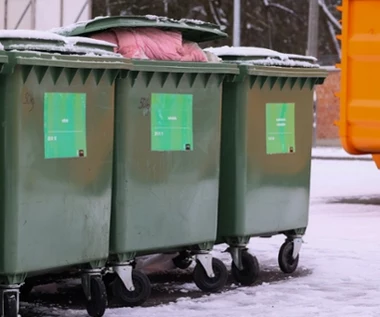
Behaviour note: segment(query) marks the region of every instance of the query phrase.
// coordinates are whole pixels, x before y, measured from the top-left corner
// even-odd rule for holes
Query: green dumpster
[[[112,168],[113,155],[114,93],[115,80],[121,69],[128,69],[130,64],[113,51],[113,46],[106,43],[77,38],[69,39],[49,32],[2,30],[0,34],[0,43],[4,48],[5,57],[0,54],[0,64],[7,60],[7,64],[0,66],[0,119],[2,123],[0,142],[2,151],[0,193],[1,210],[0,215],[1,232],[0,241],[0,292],[2,315],[12,317],[18,314],[19,288],[26,278],[75,266],[83,270],[83,287],[88,300],[87,309],[90,316],[102,316],[107,303],[105,287],[100,274],[106,263],[109,252],[109,245]]]
[[[143,60],[133,60],[133,71],[122,73],[122,78],[117,80],[116,93],[115,147],[111,236],[110,246],[111,260],[110,265],[119,276],[113,282],[113,292],[127,305],[132,306],[142,304],[149,295],[149,284],[137,271],[131,276],[131,263],[137,255],[181,251],[181,260],[176,262],[181,268],[189,265],[187,257],[195,255],[198,263],[194,271],[194,280],[198,287],[205,291],[218,291],[225,285],[227,278],[226,268],[220,260],[212,258],[209,252],[216,240],[220,137],[220,122],[222,81],[227,74],[238,74],[237,65],[218,63],[201,63]],[[213,25],[160,18],[159,17],[121,17],[101,18],[55,31],[67,36],[74,35],[89,35],[112,28],[151,27],[182,31],[183,39],[198,42],[219,38],[227,35]]]
[[[221,156],[221,163],[219,194],[218,241],[227,243],[233,260],[232,273],[236,280],[243,285],[251,285],[256,279],[259,272],[258,260],[248,253],[246,247],[251,237],[269,237],[276,234],[284,234],[287,238],[280,250],[278,259],[280,267],[286,273],[292,273],[297,267],[302,238],[308,223],[309,195],[313,115],[313,89],[315,85],[323,83],[327,73],[319,68],[314,58],[295,55],[287,55],[266,49],[221,47],[206,49],[226,61],[238,64],[240,69],[240,76],[228,78],[223,85]]]

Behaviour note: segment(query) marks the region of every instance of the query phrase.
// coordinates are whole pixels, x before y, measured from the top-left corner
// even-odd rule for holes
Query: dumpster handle
[[[61,55],[58,60],[58,57],[53,58],[33,57],[16,57],[16,63],[20,65],[40,66],[43,62],[43,66],[52,67],[78,68],[113,69],[130,69],[132,65],[125,60],[120,58],[107,58],[99,59],[99,61],[93,60],[80,60],[73,57],[72,56],[68,57],[61,58]]]
[[[133,70],[140,71],[159,72],[176,73],[174,72],[180,73],[184,72],[189,73],[214,73],[235,74],[239,74],[239,69],[234,65],[230,65],[219,63],[182,62],[179,67],[178,62],[162,61],[155,61],[151,63],[144,61],[144,64],[139,64],[138,60],[133,62]]]
[[[328,72],[319,68],[304,68],[303,71],[300,71],[300,68],[296,68],[274,67],[272,69],[268,67],[263,67],[260,66],[256,67],[252,67],[247,71],[246,75],[252,75],[269,77],[273,76],[278,77],[295,77],[299,78],[304,77],[310,78],[311,77],[323,78],[327,77]]]

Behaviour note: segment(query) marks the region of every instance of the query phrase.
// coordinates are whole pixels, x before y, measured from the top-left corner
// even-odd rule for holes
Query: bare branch
[[[333,24],[329,21],[327,21],[328,28],[332,39],[335,47],[335,49],[339,57],[340,59],[341,57],[341,50],[338,39],[337,40],[336,35]]]
[[[340,30],[342,29],[341,25],[338,20],[334,17],[327,7],[324,0],[319,0],[319,5],[325,14],[328,19],[334,26]]]
[[[294,16],[299,19],[301,19],[297,13],[291,9],[283,5],[276,3],[272,3],[268,1],[270,0],[263,0],[263,3],[266,8],[273,7],[279,9],[288,13]]]
[[[208,0],[211,13],[216,23],[216,24],[220,26],[221,24],[218,18],[218,16],[213,3],[213,0]]]
[[[288,8],[287,7],[280,4],[274,3],[269,3],[268,6],[275,7],[282,10],[287,12],[293,15],[297,15],[294,11]]]

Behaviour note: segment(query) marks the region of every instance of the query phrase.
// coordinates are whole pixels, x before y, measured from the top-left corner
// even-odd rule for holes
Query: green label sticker
[[[86,157],[87,153],[86,142],[86,94],[78,93],[45,93],[44,98],[44,131],[45,159],[63,158]]]
[[[296,151],[295,144],[295,103],[266,103],[266,150],[267,154],[277,154],[292,153]]]
[[[189,94],[152,94],[151,99],[151,151],[189,151],[193,150],[193,96]]]

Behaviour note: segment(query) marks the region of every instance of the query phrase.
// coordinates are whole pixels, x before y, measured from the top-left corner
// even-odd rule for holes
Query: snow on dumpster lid
[[[287,54],[287,56],[291,59],[303,61],[308,61],[312,63],[316,63],[318,61],[317,58],[316,58],[312,56],[301,55],[295,54]]]
[[[22,51],[55,52],[73,54],[92,54],[106,56],[111,56],[120,57],[120,54],[115,54],[113,50],[115,45],[107,42],[80,37],[76,37],[68,38],[51,32],[30,30],[0,30],[0,41],[5,51],[18,50]]]
[[[64,39],[62,36],[49,32],[45,31],[29,30],[24,30],[18,29],[16,30],[0,30],[0,38],[3,39],[12,39],[16,38],[29,39],[35,39],[53,41],[63,41],[64,43]]]
[[[264,48],[254,47],[237,47],[224,46],[220,47],[210,47],[203,50],[208,51],[218,56],[223,57],[229,56],[234,57],[240,57],[238,58],[245,57],[276,57],[282,59],[286,59],[288,55],[280,53],[276,51]]]
[[[269,58],[262,59],[244,60],[238,61],[234,61],[237,62],[243,65],[256,65],[267,66],[286,67],[290,67],[309,68],[320,68],[320,66],[319,65],[315,63],[311,63],[307,61],[298,60],[290,59],[283,60],[267,57]]]
[[[128,28],[151,27],[169,30],[176,30],[181,32],[184,39],[190,41],[198,43],[228,37],[228,35],[221,30],[219,26],[210,23],[197,20],[187,20],[189,19],[176,20],[165,17],[161,17],[152,15],[148,15],[144,16],[124,16],[102,17],[98,17],[94,19],[86,21],[82,21],[65,27],[51,29],[51,31],[58,34],[66,36],[76,36],[89,35],[93,33],[99,32],[114,28]]]
[[[269,49],[257,47],[235,47],[223,46],[214,48],[212,47],[204,49],[204,51],[210,52],[216,55],[226,61],[233,61],[242,64],[247,64],[269,66],[296,67],[309,67],[313,68],[320,67],[317,63],[317,59],[311,56],[306,56],[294,54],[288,54],[282,53]]]
[[[81,54],[93,54],[110,57],[116,57],[120,58],[122,55],[114,53],[114,49],[116,45],[105,41],[93,39],[85,37],[80,37],[74,36],[76,37],[64,37],[66,41],[66,47],[70,48],[73,52]]]

